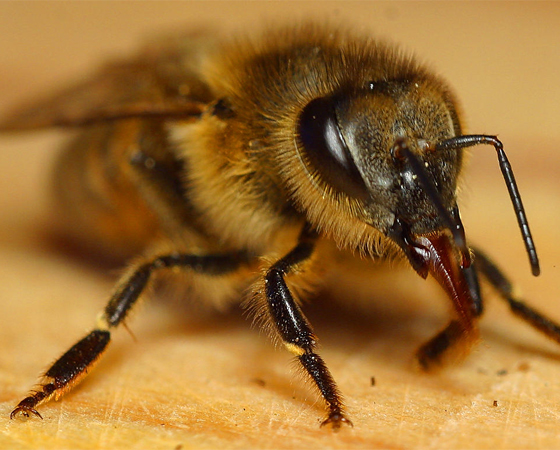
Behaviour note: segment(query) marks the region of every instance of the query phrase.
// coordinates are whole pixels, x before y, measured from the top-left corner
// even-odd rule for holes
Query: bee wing
[[[58,126],[77,126],[106,121],[137,117],[174,117],[179,118],[199,116],[211,97],[207,87],[185,61],[190,58],[176,49],[169,49],[164,53],[161,48],[157,52],[151,51],[144,52],[136,59],[131,61],[111,63],[103,67],[91,78],[38,101],[36,100],[13,110],[0,119],[0,131],[19,130]]]

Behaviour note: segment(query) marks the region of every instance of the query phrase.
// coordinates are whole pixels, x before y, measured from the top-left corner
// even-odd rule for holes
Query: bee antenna
[[[540,267],[537,253],[520,195],[515,179],[511,165],[503,149],[503,144],[496,136],[484,135],[462,135],[442,141],[435,145],[436,150],[462,149],[463,148],[483,144],[490,144],[496,149],[499,163],[514,209],[522,236],[529,258],[532,274],[537,277],[540,273]]]
[[[455,243],[459,249],[462,257],[462,268],[468,268],[470,265],[470,253],[466,241],[464,229],[456,208],[453,213],[449,212],[441,200],[441,197],[431,178],[420,159],[410,150],[404,139],[397,139],[392,150],[393,155],[398,159],[405,159],[409,164],[417,179],[427,195],[437,210],[440,217],[444,223],[446,228],[451,232]]]

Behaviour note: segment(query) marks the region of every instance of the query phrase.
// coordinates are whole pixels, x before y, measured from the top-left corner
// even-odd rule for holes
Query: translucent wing
[[[107,64],[90,78],[76,84],[45,98],[32,101],[17,108],[0,117],[0,130],[5,131],[57,126],[78,126],[103,121],[107,121],[135,117],[187,117],[198,116],[212,97],[207,86],[198,76],[197,64],[206,46],[200,45],[201,38],[191,39],[185,36],[172,41],[161,41],[146,48],[135,58],[129,61],[118,61]]]

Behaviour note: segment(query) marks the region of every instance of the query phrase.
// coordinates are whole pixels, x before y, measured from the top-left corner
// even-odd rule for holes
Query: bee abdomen
[[[103,260],[115,262],[124,260],[141,252],[157,236],[158,224],[157,219],[141,195],[134,182],[132,169],[129,162],[129,155],[136,145],[140,128],[140,120],[131,120],[98,124],[87,128],[69,144],[59,159],[54,169],[54,212],[56,229],[67,243],[81,251],[85,251]]]

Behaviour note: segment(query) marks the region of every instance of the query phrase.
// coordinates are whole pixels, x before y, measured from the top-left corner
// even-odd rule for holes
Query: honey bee
[[[479,339],[478,321],[484,309],[478,279],[482,275],[509,305],[515,314],[560,343],[560,327],[515,296],[508,277],[481,251],[468,245],[457,203],[457,186],[466,148],[482,144],[494,145],[525,243],[534,276],[539,274],[538,258],[515,180],[501,142],[494,136],[464,134],[456,99],[445,81],[396,46],[346,29],[329,25],[308,24],[269,30],[261,36],[232,40],[202,36],[176,36],[148,46],[132,59],[108,64],[87,81],[8,115],[0,124],[3,131],[59,126],[80,128],[80,133],[60,157],[55,172],[56,211],[68,239],[95,255],[129,264],[92,330],[64,354],[44,373],[39,386],[16,406],[10,417],[37,415],[37,405],[62,396],[82,380],[107,349],[113,332],[156,279],[168,272],[182,272],[194,298],[217,305],[243,300],[258,322],[291,352],[326,404],[326,417],[322,423],[335,429],[352,424],[345,411],[342,395],[317,349],[317,338],[302,309],[301,300],[312,292],[331,270],[344,271],[344,266],[328,268],[335,252],[349,252],[379,261],[394,258],[405,260],[421,277],[434,276],[451,300],[455,312],[448,325],[416,352],[420,366],[426,370],[444,363],[448,355],[469,349]]]

